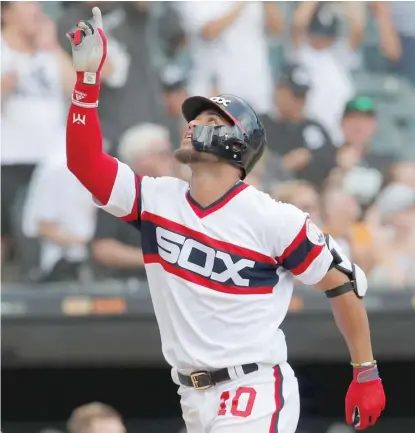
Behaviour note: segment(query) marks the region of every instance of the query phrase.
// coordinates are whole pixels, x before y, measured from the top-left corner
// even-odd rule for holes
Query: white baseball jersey
[[[171,177],[152,178],[136,176],[127,165],[119,162],[118,172],[109,201],[102,208],[141,229],[143,250],[149,287],[160,332],[164,357],[171,366],[180,370],[209,369],[237,366],[252,362],[276,365],[287,360],[287,350],[284,333],[279,328],[287,313],[292,295],[294,275],[309,286],[318,282],[326,275],[333,258],[325,244],[324,235],[309,219],[307,215],[294,206],[275,201],[268,195],[240,181],[227,194],[207,208],[201,208],[190,196],[187,182]],[[139,220],[132,221],[130,216],[138,210]]]

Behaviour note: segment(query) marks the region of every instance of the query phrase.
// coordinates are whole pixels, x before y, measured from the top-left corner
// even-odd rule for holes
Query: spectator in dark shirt
[[[91,245],[92,266],[98,278],[127,279],[145,277],[144,264],[141,246],[141,236],[139,231],[103,211],[99,211],[96,233]],[[128,130],[121,138],[118,155],[121,160],[126,163],[136,172],[146,176],[174,175],[174,160],[172,156],[172,149],[168,130],[161,126],[153,124],[142,124]]]
[[[283,70],[276,91],[276,112],[271,116],[265,116],[263,120],[267,133],[269,148],[272,152],[281,156],[285,169],[292,172],[297,177],[309,181],[318,186],[321,185],[335,162],[336,149],[324,127],[316,121],[305,117],[304,110],[308,93],[310,89],[310,80],[307,71],[302,67],[296,64],[287,64]]]
[[[93,267],[96,277],[100,279],[125,279],[145,277],[144,264],[141,246],[141,233],[124,222],[115,218],[111,215],[104,211],[100,210],[98,216],[97,226],[94,240],[92,243],[92,249]]]
[[[332,171],[329,178],[330,185],[343,188],[355,197],[364,208],[370,205],[384,184],[387,175],[395,159],[392,154],[382,154],[374,152],[371,145],[377,130],[377,119],[373,101],[370,97],[360,96],[349,101],[345,108],[342,123],[342,128],[345,140],[343,145],[338,151],[337,158],[337,165]]]

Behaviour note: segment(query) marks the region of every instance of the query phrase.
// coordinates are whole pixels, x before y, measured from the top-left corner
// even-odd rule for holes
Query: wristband
[[[98,105],[98,101],[100,89],[100,84],[87,84],[81,81],[86,74],[95,75],[90,73],[78,72],[77,74],[78,80],[75,85],[74,91],[72,95],[72,103],[77,106],[85,108],[96,108]]]
[[[377,361],[375,360],[370,361],[361,363],[355,363],[351,362],[350,365],[354,368],[370,367],[377,364]]]

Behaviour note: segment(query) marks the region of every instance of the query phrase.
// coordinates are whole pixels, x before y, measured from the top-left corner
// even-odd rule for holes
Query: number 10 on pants
[[[256,393],[255,389],[248,387],[239,387],[233,396],[229,391],[225,391],[221,393],[220,399],[220,403],[218,415],[223,416],[229,413],[234,416],[239,417],[243,417],[245,418],[251,415],[256,397]]]

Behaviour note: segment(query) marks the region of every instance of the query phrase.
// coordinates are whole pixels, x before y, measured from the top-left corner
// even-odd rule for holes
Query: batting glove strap
[[[353,380],[357,382],[358,383],[364,383],[369,382],[375,380],[380,380],[380,378],[378,368],[376,364],[369,365],[371,366],[357,367],[353,368]]]
[[[86,84],[80,80],[84,75],[89,73],[78,72],[78,80],[75,86],[74,91],[72,95],[72,103],[75,105],[86,108],[94,108],[98,106],[98,103],[100,88],[99,84],[95,84],[91,85],[90,84]]]

